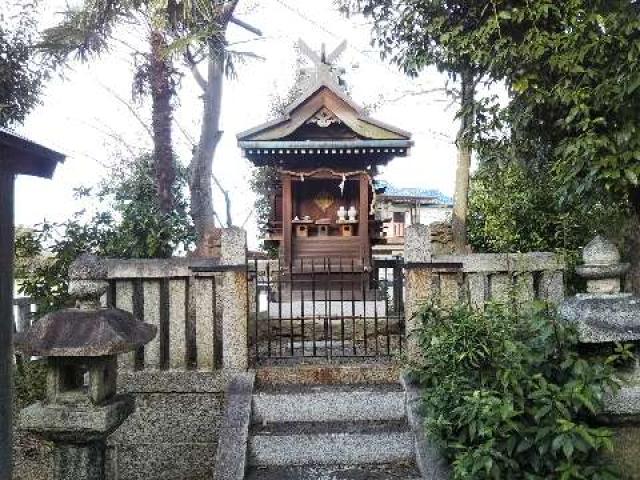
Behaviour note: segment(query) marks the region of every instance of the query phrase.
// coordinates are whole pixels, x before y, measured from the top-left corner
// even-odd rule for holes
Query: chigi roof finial
[[[347,45],[346,41],[341,42],[334,50],[327,54],[326,45],[323,43],[319,54],[308,46],[309,45],[300,38],[298,45],[301,52],[304,55],[313,63],[313,67],[308,69],[303,69],[303,72],[310,78],[312,82],[321,81],[328,81],[336,84],[341,85],[340,77],[345,73],[345,70],[335,64],[339,57],[343,54],[346,49]]]

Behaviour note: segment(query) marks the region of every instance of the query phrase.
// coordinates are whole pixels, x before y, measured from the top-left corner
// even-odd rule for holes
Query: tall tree
[[[21,123],[37,103],[43,82],[46,78],[50,67],[38,57],[37,53],[33,47],[37,40],[37,3],[31,2],[25,4],[14,1],[8,1],[0,14],[0,126],[9,126],[13,124]]]
[[[337,0],[343,11],[349,14],[359,12],[373,21],[374,43],[380,47],[384,56],[388,57],[408,74],[414,76],[427,66],[434,65],[441,71],[445,72],[460,85],[459,96],[460,106],[458,114],[461,124],[456,140],[458,153],[452,224],[456,248],[461,251],[467,248],[467,225],[469,180],[472,152],[472,132],[475,120],[474,111],[474,95],[476,84],[483,73],[468,50],[452,48],[449,39],[454,31],[472,31],[491,13],[487,6],[490,2],[480,2],[473,0],[451,1],[425,0]]]
[[[64,12],[63,20],[57,25],[44,31],[42,48],[60,64],[66,64],[73,56],[85,62],[101,54],[110,48],[115,28],[126,21],[135,21],[146,24],[149,30],[148,39],[149,51],[142,55],[147,60],[141,68],[146,75],[142,76],[148,83],[152,104],[152,125],[154,149],[154,161],[158,202],[161,214],[169,214],[173,205],[172,190],[176,175],[171,133],[172,115],[171,100],[172,96],[171,79],[172,69],[166,35],[169,26],[175,17],[176,6],[173,1],[151,0],[86,0],[79,5],[70,7]]]
[[[488,15],[472,18],[473,28],[464,30],[465,21],[453,25],[447,40],[450,51],[471,60],[490,82],[505,84],[510,94],[506,109],[494,104],[486,106],[488,122],[478,125],[476,143],[487,150],[506,143],[517,161],[531,162],[540,161],[538,150],[546,151],[543,161],[548,162],[559,187],[556,193],[559,202],[567,203],[585,196],[606,194],[623,207],[628,204],[634,213],[635,232],[629,252],[634,265],[634,288],[640,291],[640,260],[636,251],[640,242],[640,107],[640,2],[632,0],[505,1],[486,2]]]
[[[212,168],[215,151],[221,137],[220,120],[223,80],[225,76],[234,73],[232,57],[238,53],[227,48],[226,33],[229,23],[235,23],[254,33],[261,33],[232,16],[240,0],[217,0],[213,1],[195,0],[86,0],[83,7],[68,12],[64,23],[48,32],[46,45],[65,56],[75,52],[84,60],[88,54],[99,53],[107,47],[115,26],[121,21],[141,13],[145,13],[151,27],[149,39],[150,53],[144,57],[149,60],[139,68],[138,79],[148,82],[152,101],[152,119],[155,160],[159,202],[163,212],[168,213],[171,207],[171,186],[175,179],[175,168],[171,146],[172,96],[174,92],[171,80],[174,69],[171,58],[182,55],[202,90],[203,110],[200,136],[194,148],[190,168],[190,183],[192,214],[200,242],[215,226],[212,193]],[[207,73],[203,76],[198,70],[198,65],[205,62]]]
[[[220,127],[221,105],[225,73],[229,72],[230,62],[229,54],[226,43],[226,32],[239,0],[233,0],[223,3],[217,18],[217,27],[214,35],[208,36],[201,47],[206,53],[207,74],[205,79],[198,71],[198,64],[202,59],[193,54],[188,47],[185,52],[184,56],[203,92],[203,110],[199,140],[194,150],[190,166],[190,174],[191,210],[198,237],[199,243],[203,242],[206,235],[215,230],[213,197],[212,193],[213,163],[216,149],[222,136]]]
[[[171,65],[167,55],[168,48],[164,32],[154,28],[150,33],[149,75],[150,89],[152,101],[152,120],[155,166],[155,174],[160,212],[166,215],[170,213],[173,207],[172,189],[175,181],[176,173],[172,140],[172,108]]]
[[[475,101],[476,119],[483,116],[485,121],[475,123],[473,146],[499,147],[507,144],[519,161],[538,161],[537,148],[550,152],[546,157],[562,187],[557,191],[560,202],[603,189],[633,206],[637,224],[640,217],[640,117],[638,113],[640,98],[640,4],[637,0],[538,0],[534,2],[523,0],[444,1],[434,0],[344,0],[349,4],[355,3],[366,14],[374,19],[376,39],[393,58],[411,71],[429,62],[449,71],[459,71],[458,65],[470,65],[489,83],[506,85],[510,95],[506,109],[495,103],[481,105]],[[638,285],[640,289],[640,259],[638,259]],[[635,242],[640,246],[640,228]]]

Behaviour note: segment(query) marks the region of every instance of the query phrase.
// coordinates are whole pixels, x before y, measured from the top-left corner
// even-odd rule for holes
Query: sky
[[[456,130],[455,107],[444,91],[448,79],[431,68],[415,79],[409,78],[380,57],[379,52],[370,45],[370,25],[362,18],[346,18],[337,12],[332,0],[241,0],[236,16],[261,30],[263,35],[261,39],[236,26],[229,26],[228,39],[232,49],[253,53],[263,59],[237,64],[237,78],[226,80],[224,87],[221,126],[224,133],[214,161],[214,173],[231,195],[234,223],[246,226],[251,247],[257,244],[255,217],[252,213],[254,196],[248,185],[252,167],[237,147],[236,134],[269,120],[274,97],[285,95],[294,81],[297,55],[295,45],[299,38],[318,51],[324,42],[329,52],[345,39],[349,46],[338,62],[344,68],[353,99],[359,104],[370,108],[373,117],[412,132],[415,145],[408,157],[394,160],[382,172],[381,178],[401,187],[435,188],[451,196],[454,188],[456,152],[454,141]],[[114,48],[89,64],[73,63],[62,76],[53,77],[46,86],[41,104],[30,115],[19,131],[32,139],[69,155],[52,180],[20,177],[16,189],[16,224],[31,225],[44,220],[63,221],[80,209],[93,207],[73,198],[74,187],[94,185],[106,176],[114,155],[140,151],[151,147],[151,140],[140,122],[151,124],[149,103],[134,104],[135,116],[129,109],[131,94],[133,54],[128,45],[144,45],[141,29],[126,27],[116,31]],[[191,140],[198,137],[201,105],[199,88],[186,70],[180,85],[175,114],[174,140],[179,158],[186,164],[190,158]],[[44,25],[55,22],[66,0],[50,0],[43,18]],[[215,209],[224,213],[221,195],[216,191],[214,201]]]

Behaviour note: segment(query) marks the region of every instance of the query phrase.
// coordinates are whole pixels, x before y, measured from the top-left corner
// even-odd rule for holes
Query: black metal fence
[[[250,316],[249,340],[257,362],[288,359],[316,359],[389,357],[402,353],[404,338],[403,259],[375,260],[370,268],[364,262],[353,259],[329,258],[307,258],[286,266],[277,261],[251,261],[248,266],[248,300]]]

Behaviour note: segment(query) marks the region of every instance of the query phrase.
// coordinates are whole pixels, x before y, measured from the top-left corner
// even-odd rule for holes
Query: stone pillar
[[[604,237],[597,237],[585,247],[583,254],[584,265],[576,268],[576,273],[587,280],[587,292],[565,300],[558,310],[563,319],[575,325],[580,343],[592,346],[585,351],[601,352],[609,350],[614,342],[629,343],[640,345],[640,298],[628,293],[621,293],[621,277],[629,268],[628,264],[620,263],[620,255],[615,246]],[[596,419],[612,428],[614,435],[614,458],[625,478],[640,479],[640,386],[640,369],[637,363],[619,371],[620,378],[628,380],[619,391],[605,397],[605,412]]]
[[[100,307],[100,297],[107,291],[106,266],[97,257],[81,256],[70,268],[70,293],[77,298],[77,307],[48,314],[16,337],[16,348],[28,356],[35,355],[48,358],[46,399],[21,410],[20,427],[54,442],[54,480],[104,480],[106,476],[106,438],[134,411],[134,397],[126,395],[117,395],[117,354],[133,351],[150,341],[156,334],[156,327],[141,322],[125,311]]]
[[[420,324],[420,320],[416,316],[422,301],[429,297],[432,290],[433,276],[431,269],[426,265],[432,261],[432,256],[430,236],[430,228],[425,225],[416,224],[407,227],[405,231],[405,243],[404,252],[406,267],[406,298],[405,302],[406,336],[406,349],[408,361],[412,363],[420,361],[420,349],[414,332]]]
[[[221,295],[222,311],[222,337],[223,368],[240,372],[248,369],[248,330],[247,277],[246,263],[247,259],[247,248],[246,233],[243,229],[235,228],[223,229],[221,247],[222,252],[221,261],[222,265],[228,266],[230,270],[223,273],[223,279]]]

